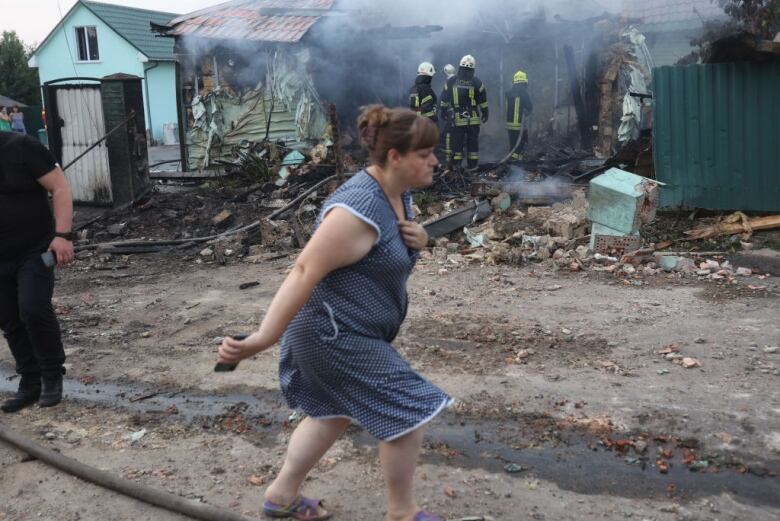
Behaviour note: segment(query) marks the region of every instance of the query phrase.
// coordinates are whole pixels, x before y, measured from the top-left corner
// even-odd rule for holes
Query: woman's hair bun
[[[376,144],[378,130],[386,125],[390,122],[392,114],[391,110],[379,104],[367,106],[362,108],[362,112],[358,120],[358,129],[360,130],[361,140],[368,149],[373,149]]]

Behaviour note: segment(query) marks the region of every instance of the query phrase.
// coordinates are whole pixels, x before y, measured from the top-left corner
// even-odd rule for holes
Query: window
[[[76,40],[78,48],[78,59],[83,62],[90,61],[100,61],[97,36],[97,30],[95,26],[87,26],[85,27],[76,27]]]

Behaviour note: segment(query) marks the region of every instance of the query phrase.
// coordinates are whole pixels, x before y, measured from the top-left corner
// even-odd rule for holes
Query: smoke
[[[549,123],[555,108],[567,102],[568,89],[560,47],[567,42],[577,50],[578,58],[583,64],[594,43],[593,25],[579,22],[609,12],[619,12],[621,0],[441,0],[424,2],[419,0],[342,0],[336,2],[336,10],[316,23],[300,44],[278,46],[295,52],[304,46],[310,50],[309,72],[323,102],[335,102],[344,128],[353,126],[361,106],[376,103],[392,106],[407,106],[409,90],[415,79],[418,63],[431,61],[438,71],[433,82],[433,89],[440,94],[445,80],[442,70],[447,63],[457,65],[462,55],[471,54],[477,58],[477,75],[487,87],[491,113],[490,121],[482,129],[482,160],[493,160],[505,156],[509,145],[504,128],[503,100],[515,70],[522,69],[529,74],[529,89],[534,105],[532,136]],[[233,59],[235,65],[235,80],[243,86],[262,84],[267,72],[268,50],[277,46],[239,40],[221,41],[216,48],[214,41],[182,39],[179,51],[189,55],[219,54],[221,60]],[[229,34],[242,33],[241,19],[229,21]],[[431,30],[431,26],[439,26],[440,30]]]
[[[563,200],[571,197],[572,189],[572,184],[559,177],[548,177],[540,181],[532,179],[533,175],[520,167],[512,166],[509,173],[505,179],[506,182],[503,188],[503,191],[519,198],[528,199],[559,199]]]

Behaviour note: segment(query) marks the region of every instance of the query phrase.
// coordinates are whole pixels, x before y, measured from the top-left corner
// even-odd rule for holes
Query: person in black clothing
[[[464,147],[467,152],[467,164],[470,169],[477,167],[479,160],[479,137],[481,125],[487,122],[489,117],[487,93],[484,85],[480,79],[475,76],[476,61],[472,55],[462,57],[457,75],[447,80],[442,93],[440,104],[443,113],[452,125],[452,154],[451,167],[458,167],[462,164]]]
[[[443,159],[445,164],[451,163],[452,159],[452,135],[454,122],[443,114],[441,120],[443,122],[441,130],[441,145],[442,157],[439,159]],[[457,71],[453,64],[448,64],[444,67],[443,71],[446,77],[445,83],[457,75]]]
[[[41,407],[54,406],[61,401],[65,358],[59,324],[51,302],[54,285],[53,267],[47,267],[42,257],[45,252],[52,251],[58,265],[70,264],[74,258],[71,229],[73,209],[71,192],[63,172],[50,152],[34,138],[17,133],[0,132],[0,246],[0,327],[7,341],[16,363],[16,371],[21,376],[17,393],[0,406],[4,412],[14,412],[38,402]],[[48,193],[53,197],[53,214],[48,201]]]
[[[522,152],[528,140],[528,134],[527,129],[523,129],[523,119],[532,113],[532,104],[531,99],[528,93],[528,81],[527,74],[523,71],[517,71],[514,76],[513,81],[513,85],[506,95],[506,126],[508,134],[510,151],[514,150],[511,155],[511,159],[516,160],[521,160],[523,156]],[[522,131],[522,140],[518,145],[518,142],[521,138]]]
[[[414,85],[410,90],[410,101],[409,105],[412,110],[423,116],[429,118],[433,123],[438,123],[437,106],[437,97],[431,85],[435,70],[434,66],[428,62],[422,62],[418,68],[418,74]]]

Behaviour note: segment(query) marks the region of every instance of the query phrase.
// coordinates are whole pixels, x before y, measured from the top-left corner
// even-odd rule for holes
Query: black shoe
[[[63,393],[63,379],[61,375],[59,376],[49,377],[43,378],[43,388],[40,395],[40,399],[38,403],[40,407],[54,407],[62,401]]]
[[[3,403],[0,408],[4,413],[13,413],[36,403],[41,395],[41,381],[40,376],[23,376],[20,381],[17,393],[11,398]]]

